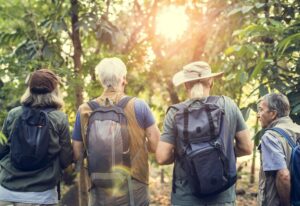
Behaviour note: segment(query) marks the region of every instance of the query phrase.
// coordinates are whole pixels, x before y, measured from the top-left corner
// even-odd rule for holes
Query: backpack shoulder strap
[[[129,96],[126,96],[124,97],[115,105],[123,109],[125,108],[127,104],[133,97]]]
[[[279,134],[284,137],[292,148],[295,148],[297,145],[296,144],[289,134],[283,129],[276,127],[268,129],[266,131],[270,130],[273,131],[277,132]]]
[[[92,101],[87,102],[88,105],[92,110],[93,111],[100,107],[99,103],[94,100],[90,100]]]
[[[47,113],[47,114],[58,109],[51,107],[49,108],[43,109],[41,110]]]
[[[204,103],[208,103],[215,104],[219,101],[220,98],[222,98],[222,96],[208,96],[204,102]]]
[[[169,106],[166,112],[167,114],[168,112],[171,108],[172,108],[176,110],[177,111],[185,108],[187,106],[182,103],[177,103],[179,104],[176,104]]]

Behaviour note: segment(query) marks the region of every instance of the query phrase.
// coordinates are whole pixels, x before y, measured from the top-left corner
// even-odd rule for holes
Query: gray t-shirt
[[[172,204],[177,205],[196,205],[210,203],[210,204],[231,202],[235,201],[235,186],[231,187],[225,191],[216,195],[205,198],[200,199],[196,197],[192,194],[187,181],[185,177],[188,175],[181,166],[180,164],[176,164],[177,161],[175,160],[175,166],[173,177],[176,177],[175,186],[176,184],[176,192],[172,191],[171,198]],[[217,103],[220,107],[224,108],[225,114],[225,118],[227,119],[229,128],[229,134],[231,134],[230,138],[234,139],[236,133],[243,130],[247,129],[245,122],[241,113],[239,109],[233,101],[229,97],[220,98]],[[165,118],[163,128],[163,132],[161,136],[161,141],[169,143],[175,145],[175,140],[174,117],[176,110],[171,108],[168,112]],[[184,104],[189,104],[194,100],[186,100]],[[200,104],[199,102],[195,104]]]

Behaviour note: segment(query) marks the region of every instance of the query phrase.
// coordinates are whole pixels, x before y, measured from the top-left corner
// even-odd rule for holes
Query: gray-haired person
[[[204,205],[235,205],[235,186],[233,185],[226,190],[217,194],[204,197],[196,197],[192,191],[190,185],[188,178],[191,174],[187,172],[184,166],[185,164],[175,145],[179,145],[177,142],[179,137],[177,136],[179,127],[175,128],[174,123],[177,110],[171,107],[167,113],[164,121],[163,130],[157,150],[156,154],[156,158],[159,164],[170,164],[174,162],[173,185],[171,196],[171,201],[172,205]],[[187,106],[193,105],[193,108],[198,108],[204,102],[208,101],[210,99],[210,92],[213,85],[213,80],[222,76],[223,72],[216,73],[212,73],[209,65],[205,62],[200,61],[191,63],[183,67],[182,71],[179,72],[174,75],[173,80],[174,85],[177,86],[184,84],[188,98],[188,99],[181,103],[179,103]],[[235,168],[235,157],[252,154],[252,144],[250,139],[250,135],[242,115],[236,104],[228,97],[220,96],[215,104],[216,104],[225,111],[225,117],[228,122],[228,126],[227,130],[229,135],[227,138],[225,145],[232,154],[233,167]],[[204,118],[198,121],[209,121],[206,115]],[[196,133],[201,133],[202,127],[197,128]],[[198,135],[196,138],[207,138],[207,136],[203,137]],[[201,165],[196,166],[201,168]],[[233,143],[235,140],[235,146]]]
[[[131,205],[131,195],[127,193],[133,192],[134,205],[142,206],[150,204],[148,187],[149,179],[148,152],[155,152],[160,133],[155,123],[154,117],[147,103],[139,98],[131,98],[124,109],[125,115],[127,118],[127,127],[130,138],[130,152],[131,168],[130,173],[132,181],[132,189],[125,187],[120,196],[112,194],[105,188],[92,184],[90,185],[89,196],[89,206],[112,205]],[[106,58],[102,59],[95,69],[97,73],[104,90],[102,94],[94,100],[100,105],[105,106],[106,99],[116,105],[126,97],[125,92],[127,70],[125,65],[121,59],[114,57],[112,58]],[[92,109],[86,102],[79,107],[76,118],[73,134],[73,144],[75,159],[79,160],[83,150],[84,142],[86,142],[87,136],[88,122]]]
[[[278,132],[267,130],[262,137],[259,147],[261,154],[261,163],[259,179],[258,205],[267,206],[285,206],[290,205],[291,176],[289,171],[291,151],[291,148],[286,140]],[[289,116],[290,110],[290,106],[288,98],[284,95],[279,93],[272,93],[266,95],[261,98],[258,104],[258,113],[257,115],[260,121],[261,127],[265,129],[278,128],[282,129],[294,139],[294,141],[300,138],[300,126],[294,123]]]

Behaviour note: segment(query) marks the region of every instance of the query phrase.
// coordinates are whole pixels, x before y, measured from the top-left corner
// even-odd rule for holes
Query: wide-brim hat
[[[224,73],[225,72],[212,73],[211,70],[210,66],[205,62],[201,61],[197,61],[189,64],[183,67],[183,69],[175,74],[173,77],[173,84],[176,86],[178,86],[184,83],[188,82],[210,78],[220,78]]]

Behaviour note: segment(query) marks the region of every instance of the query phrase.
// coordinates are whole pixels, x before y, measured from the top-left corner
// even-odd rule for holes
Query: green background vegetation
[[[254,135],[259,129],[255,116],[257,99],[269,92],[281,92],[287,95],[291,103],[291,118],[300,123],[300,3],[296,0],[176,0],[77,0],[0,0],[0,126],[10,109],[20,104],[19,100],[25,89],[25,79],[28,74],[40,68],[50,68],[62,77],[63,83],[62,88],[66,105],[64,109],[68,115],[71,125],[74,123],[76,110],[80,104],[101,94],[102,89],[94,72],[95,65],[104,57],[117,56],[123,59],[128,67],[128,85],[125,91],[130,95],[137,96],[146,100],[154,112],[160,127],[167,107],[185,98],[183,88],[174,88],[171,82],[172,75],[189,62],[200,60],[206,61],[211,65],[214,72],[225,71],[224,80],[215,82],[213,94],[226,95],[234,99],[242,110],[246,120],[250,116],[249,123]],[[161,9],[170,5],[184,8],[188,19],[188,26],[184,33],[175,40],[171,40],[158,33],[156,26],[157,16]],[[254,136],[257,144],[259,135]]]

